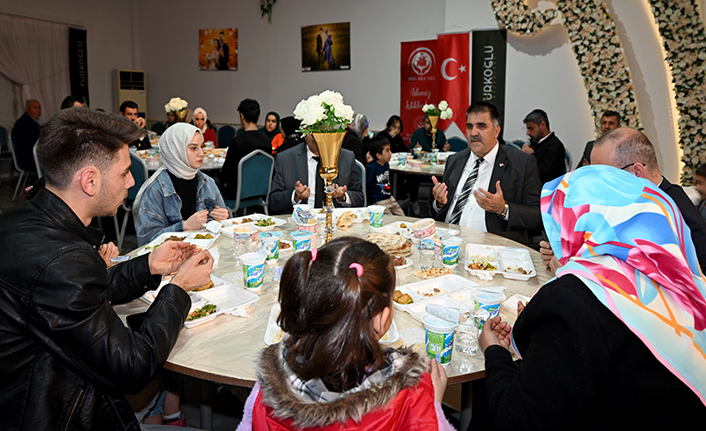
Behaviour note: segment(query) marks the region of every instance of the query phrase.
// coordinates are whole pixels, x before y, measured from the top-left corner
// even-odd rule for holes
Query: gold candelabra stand
[[[429,115],[428,118],[430,122],[431,126],[432,140],[432,151],[436,149],[435,140],[436,135],[438,131],[437,126],[440,116],[433,115]]]
[[[312,133],[317,145],[321,161],[321,167],[319,173],[326,183],[324,189],[326,196],[325,201],[324,212],[326,217],[325,224],[325,242],[330,242],[333,238],[334,229],[332,225],[333,203],[333,179],[338,176],[338,161],[343,139],[345,132],[341,133]]]

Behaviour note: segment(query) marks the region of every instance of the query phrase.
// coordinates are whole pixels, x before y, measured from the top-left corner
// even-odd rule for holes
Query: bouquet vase
[[[325,224],[325,242],[332,241],[334,229],[332,224],[333,204],[333,179],[338,176],[338,161],[343,139],[345,132],[337,132],[335,133],[312,133],[317,145],[321,161],[321,167],[319,173],[324,180],[325,184],[324,190],[326,197],[325,196],[324,212],[326,217]]]

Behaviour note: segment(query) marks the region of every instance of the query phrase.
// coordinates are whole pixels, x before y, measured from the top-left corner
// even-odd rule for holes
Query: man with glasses
[[[669,182],[660,172],[653,145],[643,133],[634,129],[626,128],[618,128],[607,133],[600,137],[595,143],[590,156],[591,164],[600,164],[613,166],[632,173],[637,177],[646,179],[654,183],[674,200],[691,232],[700,266],[706,270],[706,223],[695,206],[680,186]],[[542,241],[540,244],[543,260],[551,268],[550,263],[558,264],[555,258],[552,262],[553,254],[548,243]]]

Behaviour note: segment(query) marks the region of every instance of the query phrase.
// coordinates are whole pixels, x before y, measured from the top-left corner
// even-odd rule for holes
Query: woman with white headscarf
[[[197,107],[194,111],[194,123],[197,128],[201,130],[205,142],[212,142],[217,149],[218,147],[216,134],[213,129],[210,128],[207,121],[208,119],[206,111],[202,107]]]
[[[176,123],[162,134],[159,142],[160,154],[162,165],[140,189],[134,203],[134,212],[138,244],[143,245],[148,243],[164,232],[178,232],[190,230],[200,230],[210,219],[221,220],[228,218],[228,212],[222,197],[213,179],[199,170],[203,162],[204,139],[201,131],[192,125],[185,123]]]

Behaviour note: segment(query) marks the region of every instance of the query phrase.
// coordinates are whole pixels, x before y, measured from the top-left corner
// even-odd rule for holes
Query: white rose
[[[451,119],[453,116],[453,112],[451,108],[447,108],[446,113],[447,111],[448,119]]]
[[[342,105],[342,107],[341,108],[336,110],[336,115],[342,118],[347,122],[348,122],[352,121],[354,114],[354,112],[351,106],[347,105]]]
[[[439,104],[439,109],[442,111],[446,110],[448,107],[448,103],[444,100],[442,100]]]
[[[319,96],[320,101],[324,102],[329,105],[333,105],[337,103],[342,104],[343,98],[341,94],[330,90],[323,91]]]
[[[440,115],[440,119],[443,120],[445,120],[449,118],[446,111],[442,111]]]
[[[428,107],[428,109],[432,110],[436,109],[435,105],[433,104],[429,104]]]

